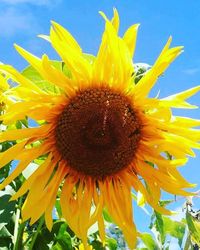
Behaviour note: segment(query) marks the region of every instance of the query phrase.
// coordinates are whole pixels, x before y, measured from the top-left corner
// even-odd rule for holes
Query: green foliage
[[[181,248],[185,232],[186,228],[184,223],[182,222],[180,222],[172,220],[168,217],[163,217],[164,226],[164,230],[165,234],[168,234],[173,237],[178,239],[178,243],[180,247]]]
[[[112,223],[113,221],[106,208],[103,210],[103,214],[104,220],[108,222],[108,223]]]
[[[72,250],[73,248],[72,243],[73,245],[73,233],[72,235],[67,231],[68,227],[66,223],[58,220],[59,221],[55,221],[51,232],[50,233],[44,224],[42,228],[38,235],[34,245],[33,250],[40,250],[46,249],[51,250],[49,249],[56,250],[62,250],[67,249]]]
[[[135,69],[134,78],[134,83],[137,84],[145,74],[151,67],[151,66],[145,63],[136,63],[138,64],[134,64],[134,71]]]
[[[140,235],[140,239],[141,239],[147,248],[149,250],[159,250],[159,247],[153,238],[153,236],[151,234],[147,233],[141,233]]]
[[[13,189],[10,187],[12,186],[8,186],[6,190],[2,191],[0,191],[0,249],[6,249],[4,250],[11,249],[12,245],[12,232],[14,228],[13,226],[14,224],[14,219],[15,207],[16,203],[15,201],[9,202],[9,198],[10,200],[12,193],[13,195]]]
[[[60,91],[58,87],[51,83],[43,79],[43,78],[36,69],[31,66],[29,66],[22,71],[22,75],[29,79],[30,80],[43,90],[47,92],[59,93]],[[63,63],[59,61],[53,61],[53,65],[58,69],[61,71],[62,71],[63,65]]]
[[[186,213],[186,220],[190,234],[191,240],[195,243],[200,247],[200,222],[197,218],[193,217],[191,213],[188,210]]]
[[[61,91],[61,89],[53,84],[43,79],[43,78],[37,70],[33,67],[29,65],[29,66],[22,71],[22,75],[29,79],[39,87],[43,90],[47,92],[56,93],[60,93]],[[71,78],[71,73],[65,63],[61,61],[51,61],[54,67],[59,70],[63,73],[68,77]],[[86,60],[88,60],[91,64],[94,62],[95,58],[93,55],[89,54],[84,54]]]
[[[107,246],[108,246],[110,250],[116,250],[117,248],[117,241],[115,239],[111,238],[107,238],[107,242],[106,240],[107,244]]]

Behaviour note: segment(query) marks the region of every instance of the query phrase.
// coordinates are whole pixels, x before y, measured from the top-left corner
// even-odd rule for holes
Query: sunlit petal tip
[[[117,15],[119,16],[118,11],[116,7],[113,7],[113,12]]]
[[[24,57],[24,55],[30,54],[30,53],[20,46],[18,44],[14,43],[14,47],[17,51],[18,53]]]
[[[49,58],[47,54],[43,54],[42,57],[42,62],[44,60],[45,61],[49,61]]]
[[[43,39],[49,42],[51,42],[50,39],[51,38],[47,35],[39,34],[41,35],[36,36]]]
[[[164,48],[166,49],[170,49],[169,48],[172,42],[172,36],[170,35]]]
[[[194,183],[189,183],[189,187],[194,188],[198,186],[198,184]],[[195,195],[195,192],[193,192],[193,195]]]
[[[182,54],[184,51],[184,46],[179,46],[178,45],[177,50],[179,50],[179,51],[178,55]]]
[[[119,24],[119,15],[118,11],[114,6],[113,11],[113,19],[111,20],[116,20]]]
[[[63,29],[63,27],[55,21],[53,20],[52,19],[51,24],[52,26],[55,31],[60,30],[58,29]]]
[[[120,20],[118,12],[116,8],[113,8],[113,14],[114,12],[113,17],[111,21],[113,25],[113,26],[118,33],[119,28]]]
[[[140,23],[136,23],[138,24],[135,24],[137,30],[139,28],[141,24]]]
[[[19,50],[23,48],[18,45],[19,44],[14,43],[14,48],[17,50]]]
[[[50,33],[50,37],[51,37],[51,33],[52,31],[56,32],[58,27],[58,23],[54,22],[56,21],[51,21]]]
[[[52,20],[50,22],[52,26],[58,26],[59,25],[56,21]]]
[[[99,14],[102,16],[104,20],[109,22],[109,20],[103,11],[99,11]]]

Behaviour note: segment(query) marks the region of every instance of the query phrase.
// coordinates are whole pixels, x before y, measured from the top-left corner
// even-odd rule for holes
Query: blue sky
[[[169,95],[200,84],[200,34],[199,30],[200,24],[200,0],[185,1],[187,0],[177,1],[170,0],[166,1],[155,0],[155,1],[140,0],[112,1],[104,0],[100,1],[90,0],[75,0],[73,1],[63,0],[1,0],[0,7],[0,61],[13,65],[20,70],[28,64],[17,54],[13,47],[13,43],[17,43],[31,52],[39,56],[46,52],[53,59],[58,58],[48,43],[37,37],[38,34],[48,34],[50,25],[50,20],[55,20],[67,28],[76,38],[86,53],[96,54],[101,40],[101,36],[104,26],[104,21],[97,11],[102,10],[111,18],[113,6],[118,9],[121,19],[121,24],[120,33],[122,34],[128,26],[134,23],[140,23],[136,52],[134,61],[152,64],[155,60],[170,35],[173,36],[173,45],[184,45],[185,51],[172,65],[160,79],[152,94],[156,94],[160,90],[161,97]],[[180,169],[186,178],[194,183],[198,183],[200,188],[200,172],[199,170],[200,154],[197,152],[197,158],[191,159],[186,167]],[[194,117],[200,119],[200,110],[185,110],[183,111],[174,111],[178,114]],[[145,225],[140,220],[141,213],[136,210],[136,220],[141,228]],[[200,93],[191,99],[191,102],[200,106]]]

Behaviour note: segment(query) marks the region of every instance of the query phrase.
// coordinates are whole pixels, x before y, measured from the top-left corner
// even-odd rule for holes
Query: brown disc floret
[[[86,90],[77,92],[75,96],[71,98],[61,114],[59,115],[55,131],[56,145],[57,149],[69,167],[84,174],[98,178],[103,178],[107,176],[112,175],[125,168],[132,162],[140,139],[140,123],[136,111],[128,98],[122,94],[109,88],[91,88]]]

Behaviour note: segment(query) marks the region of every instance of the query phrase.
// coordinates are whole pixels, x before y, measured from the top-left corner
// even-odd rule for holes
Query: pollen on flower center
[[[57,149],[61,155],[62,159],[66,160],[68,166],[77,171],[87,175],[102,178],[113,174],[127,167],[133,160],[140,138],[140,128],[141,126],[137,114],[134,110],[129,99],[125,96],[108,88],[92,88],[78,92],[75,97],[71,98],[58,119],[55,131],[56,145]]]

